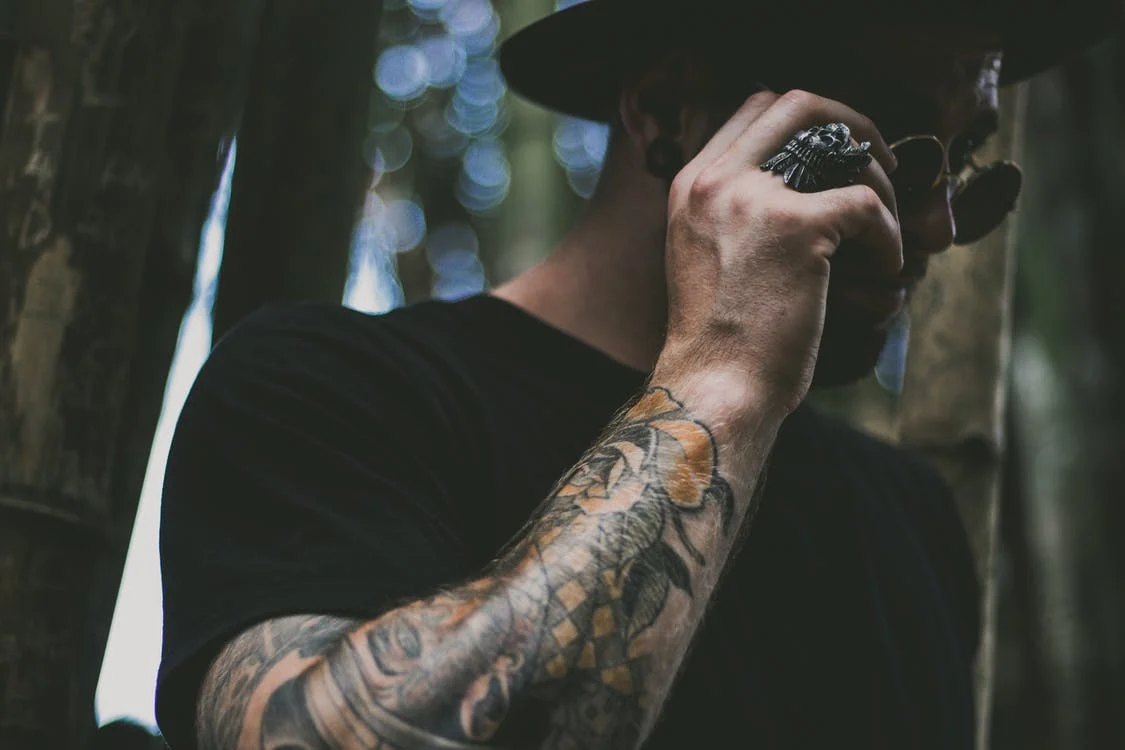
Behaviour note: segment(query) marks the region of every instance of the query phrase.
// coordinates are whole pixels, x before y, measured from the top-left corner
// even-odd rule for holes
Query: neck
[[[566,235],[547,260],[496,289],[492,294],[517,306],[626,365],[646,372],[651,371],[663,346],[667,314],[667,302],[664,258],[667,194],[666,187],[639,169],[607,167],[599,188],[582,218]]]

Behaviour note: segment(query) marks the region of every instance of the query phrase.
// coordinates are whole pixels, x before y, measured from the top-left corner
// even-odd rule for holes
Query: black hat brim
[[[887,7],[865,13],[855,10],[858,6],[825,1],[822,14],[807,0],[801,4],[801,16],[790,6],[779,11],[778,0],[748,0],[735,8],[709,6],[718,0],[697,0],[693,14],[675,16],[613,0],[591,0],[552,14],[520,30],[501,45],[500,64],[510,86],[517,93],[548,109],[592,120],[609,120],[615,110],[621,81],[640,54],[656,49],[673,35],[714,34],[716,44],[731,44],[733,24],[745,27],[742,41],[754,78],[769,86],[773,74],[787,81],[793,67],[800,65],[806,48],[822,34],[846,34],[848,18],[869,30],[881,27],[891,33],[904,27],[932,29],[935,34],[950,30],[969,30],[995,36],[1003,53],[1001,85],[1026,80],[1107,36],[1119,24],[1124,6],[1121,0],[951,0],[931,6],[909,0],[883,0]],[[750,56],[755,47],[769,46],[771,53],[758,58]],[[779,37],[793,54],[777,54]],[[828,15],[834,5],[843,15]]]

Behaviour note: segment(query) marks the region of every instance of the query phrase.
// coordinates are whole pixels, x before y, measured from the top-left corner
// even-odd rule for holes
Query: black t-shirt
[[[496,298],[481,296],[455,303],[427,302],[377,317],[329,306],[286,306],[258,313],[221,341],[200,374],[181,416],[167,466],[161,532],[165,627],[157,706],[160,725],[173,750],[193,748],[194,702],[202,675],[224,641],[255,622],[285,614],[320,613],[372,617],[405,600],[476,575],[513,536],[563,473],[577,461],[625,402],[643,386],[644,376]],[[840,748],[965,750],[974,744],[971,662],[977,642],[977,586],[965,535],[943,483],[921,461],[802,406],[784,424],[772,455],[764,497],[740,551],[732,561],[648,747]]]

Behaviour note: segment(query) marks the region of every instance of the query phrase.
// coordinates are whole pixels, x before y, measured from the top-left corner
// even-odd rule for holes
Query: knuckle
[[[764,110],[773,106],[780,100],[782,95],[767,89],[762,89],[750,95],[744,102],[744,106],[755,107],[759,107]]]
[[[702,169],[692,182],[688,190],[689,204],[705,204],[714,201],[724,186],[725,180],[713,166],[711,165]]]
[[[858,142],[859,141],[867,140],[877,146],[885,143],[878,127],[870,117],[859,113],[855,113],[851,125],[853,139]],[[876,159],[871,163],[876,164],[882,164]],[[876,151],[871,154],[878,157],[878,152]]]
[[[813,107],[819,101],[819,97],[806,90],[798,89],[793,89],[784,93],[780,98],[780,102],[795,109],[805,109]]]
[[[878,135],[878,129],[872,119],[867,116],[857,112],[855,116],[855,129],[859,130],[862,132]]]
[[[858,210],[869,215],[881,215],[884,208],[885,208],[881,197],[873,188],[867,185],[857,185],[855,191],[854,201]]]
[[[692,181],[690,177],[685,174],[685,170],[681,170],[671,182],[669,193],[669,205],[673,207],[683,206],[688,200],[690,195]]]

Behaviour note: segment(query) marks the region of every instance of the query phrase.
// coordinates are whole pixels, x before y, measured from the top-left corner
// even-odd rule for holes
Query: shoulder
[[[387,509],[395,504],[424,507],[443,516],[454,508],[450,487],[475,459],[476,406],[463,383],[469,380],[455,353],[410,332],[418,324],[414,311],[374,316],[328,305],[289,305],[265,309],[243,321],[217,344],[191,389],[174,431],[165,474],[163,514],[166,520],[209,507],[226,522],[234,509],[316,503],[331,508],[376,495]]]
[[[257,497],[301,495],[337,497],[346,477],[357,488],[368,485],[379,476],[391,478],[412,469],[420,476],[440,477],[438,470],[454,466],[466,452],[457,449],[466,421],[442,406],[458,397],[456,368],[439,368],[431,351],[438,345],[421,343],[410,334],[412,312],[375,316],[332,305],[300,304],[268,307],[246,318],[217,343],[198,375],[185,402],[172,439],[164,485],[165,516],[186,504],[194,509],[221,495],[243,506]],[[231,498],[237,488],[243,490],[243,497]]]
[[[198,375],[185,408],[185,418],[207,402],[237,410],[316,407],[325,415],[350,416],[349,422],[357,425],[380,416],[410,415],[420,421],[450,400],[466,400],[463,384],[468,378],[467,365],[456,346],[454,333],[444,324],[453,312],[422,304],[374,316],[337,305],[303,303],[267,307],[247,317],[218,341]]]
[[[217,342],[205,368],[236,367],[261,375],[285,372],[284,365],[298,371],[336,367],[346,370],[376,368],[370,374],[422,365],[425,360],[416,354],[426,338],[420,312],[409,307],[378,315],[367,314],[338,305],[302,303],[270,306],[247,317]]]
[[[161,725],[175,737],[190,737],[192,709],[205,668],[228,639],[252,624],[272,618],[311,612],[347,616],[372,617],[395,601],[421,594],[465,575],[476,549],[479,523],[459,493],[459,478],[469,476],[477,444],[464,436],[476,427],[465,413],[446,406],[461,398],[455,352],[442,344],[441,325],[423,324],[421,313],[410,310],[375,316],[329,305],[285,305],[256,312],[221,339],[203,367],[182,410],[171,444],[162,490],[160,546],[164,593],[164,645],[159,692]]]

